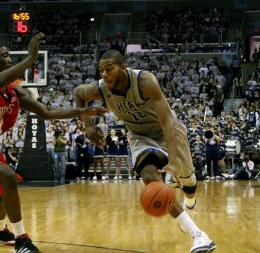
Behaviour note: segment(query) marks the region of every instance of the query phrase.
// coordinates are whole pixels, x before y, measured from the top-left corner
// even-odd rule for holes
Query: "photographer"
[[[54,134],[54,144],[55,162],[55,180],[57,180],[61,182],[64,182],[65,180],[65,147],[67,143],[67,139],[64,137],[64,133],[63,130],[56,130]]]
[[[237,167],[233,170],[232,169],[231,174],[228,175],[228,178],[233,179],[250,179],[251,177],[252,171],[254,170],[254,166],[255,166],[253,161],[249,159],[249,158],[248,154],[241,153],[240,155],[240,159]]]

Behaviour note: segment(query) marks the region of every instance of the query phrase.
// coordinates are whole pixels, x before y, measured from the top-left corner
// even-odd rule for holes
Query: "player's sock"
[[[193,208],[195,206],[196,202],[196,198],[195,197],[191,198],[186,198],[188,197],[184,196],[184,203],[187,208]]]
[[[6,224],[5,219],[1,220],[0,221],[0,230],[1,232],[4,228],[5,230]]]
[[[200,230],[190,217],[186,211],[183,211],[176,219],[177,221],[181,226],[185,232],[189,232],[191,235],[199,231],[200,231]]]
[[[13,229],[14,229],[14,233],[15,237],[18,237],[26,233],[24,227],[22,219],[21,221],[20,221],[16,223],[12,223]]]

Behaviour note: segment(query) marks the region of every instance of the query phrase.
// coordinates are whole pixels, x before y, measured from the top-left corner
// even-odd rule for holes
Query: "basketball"
[[[152,216],[160,217],[165,215],[168,214],[175,200],[175,195],[171,188],[159,181],[155,181],[157,182],[148,183],[150,184],[146,185],[141,195],[140,201],[143,208],[146,213]]]

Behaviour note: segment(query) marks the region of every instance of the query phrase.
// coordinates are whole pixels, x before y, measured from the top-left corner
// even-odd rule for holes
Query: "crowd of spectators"
[[[178,55],[173,56],[150,54],[129,54],[126,61],[132,68],[148,70],[155,74],[171,107],[176,113],[178,118],[186,124],[194,163],[198,173],[198,177],[215,177],[208,172],[203,174],[205,150],[204,134],[206,130],[211,129],[220,139],[220,146],[224,149],[226,140],[230,139],[239,140],[243,152],[251,152],[259,140],[259,128],[260,124],[259,113],[259,101],[253,93],[248,94],[248,90],[254,91],[258,90],[259,95],[260,72],[258,68],[253,72],[248,82],[243,86],[242,93],[243,101],[237,110],[225,112],[223,108],[224,97],[223,92],[226,83],[224,75],[220,71],[221,63],[216,59],[205,60],[201,59],[184,60]],[[96,82],[96,63],[93,55],[75,55],[71,56],[54,55],[49,61],[50,86],[40,91],[41,102],[48,106],[69,108],[73,106],[73,90],[78,84]],[[46,121],[46,128],[49,138],[57,131],[61,130],[66,142],[64,146],[65,154],[65,161],[77,160],[78,143],[76,139],[81,136],[81,152],[86,152],[86,171],[91,164],[95,148],[84,135],[82,123],[76,119],[64,120]],[[22,150],[24,139],[26,119],[26,115],[22,113],[13,129],[8,131],[2,135],[0,141],[2,149],[9,149],[16,160]],[[109,135],[111,129],[124,129],[123,121],[117,119],[112,112],[108,112],[102,117],[97,117],[96,122],[103,129],[105,136]],[[118,171],[115,179],[121,179]],[[128,170],[129,178],[133,177]],[[77,177],[82,177],[80,172]],[[103,154],[106,155],[106,147]],[[81,165],[85,163],[81,161]]]
[[[220,34],[224,37],[228,28],[230,21],[230,17],[229,13],[226,9],[212,8],[186,8],[182,10],[171,11],[165,8],[163,9],[158,9],[153,11],[147,16],[145,25],[146,31],[150,33],[150,35],[156,38],[161,41],[167,40],[168,42],[173,43],[180,43],[187,42],[191,43],[198,42],[196,43],[211,42],[218,42]]]

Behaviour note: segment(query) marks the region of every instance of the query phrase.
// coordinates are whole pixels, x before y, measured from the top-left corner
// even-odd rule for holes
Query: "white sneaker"
[[[93,176],[92,180],[97,180],[97,176]]]
[[[120,180],[122,180],[122,176],[121,175],[117,178]]]
[[[216,247],[215,243],[202,231],[197,231],[196,233],[192,235],[193,240],[193,244],[191,250],[190,248],[190,253],[208,253],[214,251],[214,250]]]
[[[128,179],[131,180],[133,179],[132,176],[128,176]]]
[[[102,176],[102,180],[106,180],[106,177],[104,176]]]
[[[109,176],[107,175],[105,175],[105,179],[109,179]]]
[[[113,180],[114,178],[114,180],[118,180],[118,176],[114,176]]]

